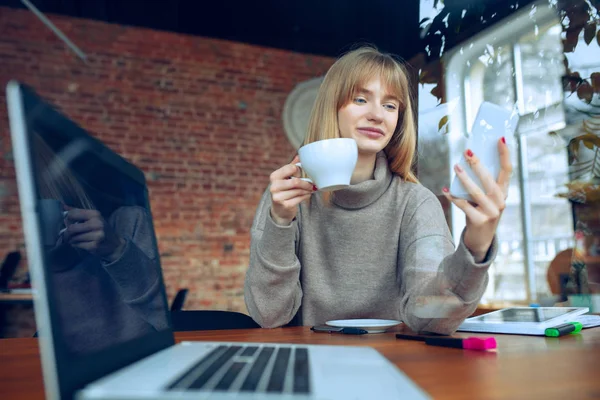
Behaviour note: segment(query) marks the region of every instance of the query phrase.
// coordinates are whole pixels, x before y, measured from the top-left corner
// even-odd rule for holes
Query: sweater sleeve
[[[265,328],[270,328],[282,326],[290,322],[300,308],[302,297],[302,291],[300,281],[300,272],[301,266],[296,253],[299,234],[298,217],[288,226],[277,225],[270,216],[271,198],[268,189],[260,201],[251,230],[251,242],[249,267],[245,278],[244,295],[247,308],[250,315],[258,324]]]
[[[162,330],[167,328],[166,306],[160,290],[160,271],[149,218],[145,209],[138,207],[122,207],[111,215],[109,222],[117,233],[126,240],[126,245],[123,253],[120,258],[108,264],[103,263],[104,268],[117,285],[123,302],[130,307],[157,330]]]
[[[402,224],[399,251],[399,274],[401,278],[401,292],[400,313],[403,320],[411,329],[417,332],[423,331],[444,334],[452,334],[464,320],[474,312],[487,286],[488,280],[488,270],[497,253],[497,241],[496,236],[482,263],[477,263],[463,242],[464,230],[456,249],[454,244],[438,199],[428,190],[428,196],[417,205],[413,214],[407,216],[408,222]]]

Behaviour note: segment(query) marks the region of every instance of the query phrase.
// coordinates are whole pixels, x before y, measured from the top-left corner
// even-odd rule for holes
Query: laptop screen
[[[144,176],[140,170],[91,136],[83,129],[43,101],[30,90],[20,85],[8,90],[8,101],[22,105],[20,112],[11,111],[14,154],[17,164],[17,176],[24,220],[30,268],[34,287],[43,283],[45,289],[36,300],[36,316],[42,350],[51,345],[56,378],[62,397],[71,397],[75,390],[103,375],[173,343],[166,298]],[[22,126],[13,122],[19,113],[23,119],[22,132],[13,132]],[[43,365],[46,380],[46,368],[51,368],[46,358]],[[27,141],[18,140],[18,134],[25,134]],[[23,188],[31,184],[31,193]],[[28,204],[34,205],[29,215]],[[39,251],[29,252],[31,246]]]

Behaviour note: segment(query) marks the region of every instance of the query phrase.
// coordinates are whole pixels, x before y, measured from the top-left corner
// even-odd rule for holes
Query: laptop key
[[[289,360],[291,352],[291,348],[279,348],[275,360],[273,367],[268,385],[266,391],[269,392],[275,392],[279,393],[283,391],[283,388]]]
[[[248,363],[242,362],[234,362],[228,370],[215,387],[214,390],[222,390],[224,391],[229,389],[229,388],[240,372]]]
[[[240,356],[245,357],[252,357],[258,348],[257,346],[249,346],[245,348],[244,349],[240,355]]]
[[[227,346],[222,345],[215,348],[209,353],[203,357],[194,365],[185,372],[180,378],[176,379],[173,383],[168,386],[168,389],[175,389],[187,378],[194,374],[195,371],[200,368],[205,364],[206,364],[209,359],[218,352],[223,351]]]
[[[266,366],[274,351],[275,347],[264,347],[257,357],[240,389],[242,391],[255,391],[262,376]]]
[[[201,389],[219,369],[237,353],[242,346],[232,346],[229,348],[211,364],[207,368],[189,387],[189,389]]]
[[[309,393],[310,389],[309,366],[308,353],[308,349],[304,348],[296,348],[295,354],[294,367],[294,374],[293,393]]]

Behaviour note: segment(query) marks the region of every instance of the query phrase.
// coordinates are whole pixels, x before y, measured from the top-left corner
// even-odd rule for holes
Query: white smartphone
[[[480,107],[476,116],[465,150],[470,149],[479,159],[483,165],[496,180],[500,171],[500,159],[498,149],[498,141],[504,136],[509,149],[512,145],[513,137],[516,130],[519,119],[519,114],[515,111],[511,111],[497,105],[487,102],[483,102]],[[454,173],[454,178],[451,184],[450,190],[450,194],[455,197],[474,201],[464,187],[458,177]],[[480,180],[472,170],[468,164],[464,155],[458,163],[469,176],[478,186],[484,190],[483,186]]]

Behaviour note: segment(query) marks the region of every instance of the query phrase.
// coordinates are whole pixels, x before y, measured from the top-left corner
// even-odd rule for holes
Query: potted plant
[[[588,46],[596,42],[600,47],[599,13],[600,1],[572,0],[560,0],[557,4],[562,23],[566,73],[562,80],[565,91],[565,109],[567,117],[567,123],[572,128],[568,135],[569,174],[570,180],[566,184],[566,191],[557,195],[569,199],[573,206],[575,225],[575,244],[571,264],[571,273],[568,290],[572,296],[572,305],[585,305],[594,310],[590,293],[600,293],[600,285],[594,282],[600,282],[600,72],[587,73],[583,74],[570,68],[567,57],[567,53],[573,53],[578,46]]]

